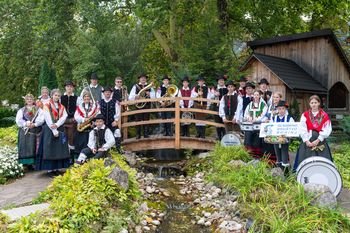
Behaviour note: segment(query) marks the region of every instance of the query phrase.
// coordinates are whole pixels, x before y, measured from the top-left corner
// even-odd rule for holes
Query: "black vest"
[[[105,132],[107,128],[106,127],[103,129],[94,129],[94,132],[96,140],[96,145],[97,143],[96,148],[98,149],[102,147],[106,142],[105,137]]]
[[[243,115],[244,117],[245,110],[247,106],[248,106],[252,99],[252,97],[243,96],[242,98],[243,100]]]
[[[226,87],[224,88],[216,88],[216,92],[217,91],[220,93],[219,98],[219,100],[221,100],[223,96],[227,94],[228,92],[227,88]]]
[[[162,86],[160,87],[161,91],[161,96],[165,95],[167,91],[167,87]]]
[[[72,96],[64,95],[62,96],[61,97],[61,103],[66,109],[68,116],[67,118],[73,118],[76,109],[77,97],[76,95]]]
[[[114,87],[113,92],[113,96],[112,98],[115,102],[116,100],[120,102],[122,101],[122,93],[121,89],[115,89]]]
[[[237,107],[238,102],[237,99],[238,95],[236,93],[233,95],[225,95],[224,99],[225,101],[225,106],[224,111],[225,109],[225,115],[229,117],[234,117]],[[230,106],[228,106],[228,104],[230,101]]]
[[[114,120],[114,116],[116,112],[115,109],[116,104],[116,100],[113,100],[113,99],[108,102],[106,102],[103,98],[100,102],[100,109],[101,113],[105,118],[105,123],[107,127],[111,128],[111,125]]]

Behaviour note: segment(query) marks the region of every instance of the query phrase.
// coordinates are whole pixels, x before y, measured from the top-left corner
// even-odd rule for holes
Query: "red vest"
[[[185,90],[181,88],[180,93],[181,91],[181,96],[184,97],[191,97],[191,89]],[[183,100],[184,104],[184,107],[187,108],[188,108],[189,102],[189,100]]]

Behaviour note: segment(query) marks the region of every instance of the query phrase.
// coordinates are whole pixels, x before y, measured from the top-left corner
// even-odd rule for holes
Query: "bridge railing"
[[[118,122],[120,128],[123,136],[123,140],[128,139],[128,128],[136,126],[157,124],[168,123],[173,123],[175,127],[175,132],[174,136],[175,144],[175,149],[180,149],[181,145],[180,129],[181,125],[187,123],[202,124],[209,125],[217,127],[224,127],[224,124],[218,123],[211,120],[205,120],[181,118],[183,112],[201,113],[211,115],[219,115],[218,111],[208,110],[210,109],[188,108],[180,108],[180,100],[189,100],[201,102],[204,104],[207,102],[213,104],[219,104],[220,100],[207,99],[203,98],[181,97],[169,97],[165,98],[158,98],[137,100],[133,100],[125,101],[121,102],[122,108],[121,116]],[[129,117],[144,113],[158,113],[160,112],[173,112],[174,118],[168,119],[152,119],[145,121],[128,121]],[[148,108],[149,109],[132,109],[132,105],[133,106],[138,103],[147,102],[156,103],[162,101],[172,101],[175,103],[175,107]],[[125,111],[127,105],[131,110]]]

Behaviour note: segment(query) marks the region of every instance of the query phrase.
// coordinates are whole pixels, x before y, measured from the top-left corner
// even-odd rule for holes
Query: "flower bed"
[[[21,176],[23,176],[23,168],[22,164],[18,163],[18,156],[17,149],[13,147],[7,146],[2,146],[4,147],[0,147],[0,184],[4,184],[7,180],[17,178]]]

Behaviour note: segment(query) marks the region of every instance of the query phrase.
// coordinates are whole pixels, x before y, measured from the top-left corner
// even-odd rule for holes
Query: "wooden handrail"
[[[210,99],[201,98],[183,97],[168,97],[166,98],[157,98],[149,99],[133,100],[121,102],[121,105],[135,105],[136,103],[149,102],[174,101],[175,107],[159,108],[139,109],[128,111],[122,112],[118,123],[119,128],[121,129],[123,134],[123,138],[126,139],[127,137],[129,127],[146,125],[168,123],[173,123],[175,126],[175,140],[174,144],[176,149],[181,148],[180,126],[184,123],[189,123],[209,125],[217,127],[224,127],[224,124],[218,123],[211,121],[207,120],[189,119],[181,119],[181,112],[189,112],[206,114],[211,115],[219,115],[218,111],[209,110],[205,109],[193,108],[180,108],[180,100],[191,100],[201,102],[199,101],[214,103],[218,104],[221,101]],[[157,113],[159,112],[174,112],[174,118],[170,119],[152,119],[145,121],[141,121],[127,122],[129,117],[135,115],[145,113]],[[120,108],[123,110],[126,108]]]

